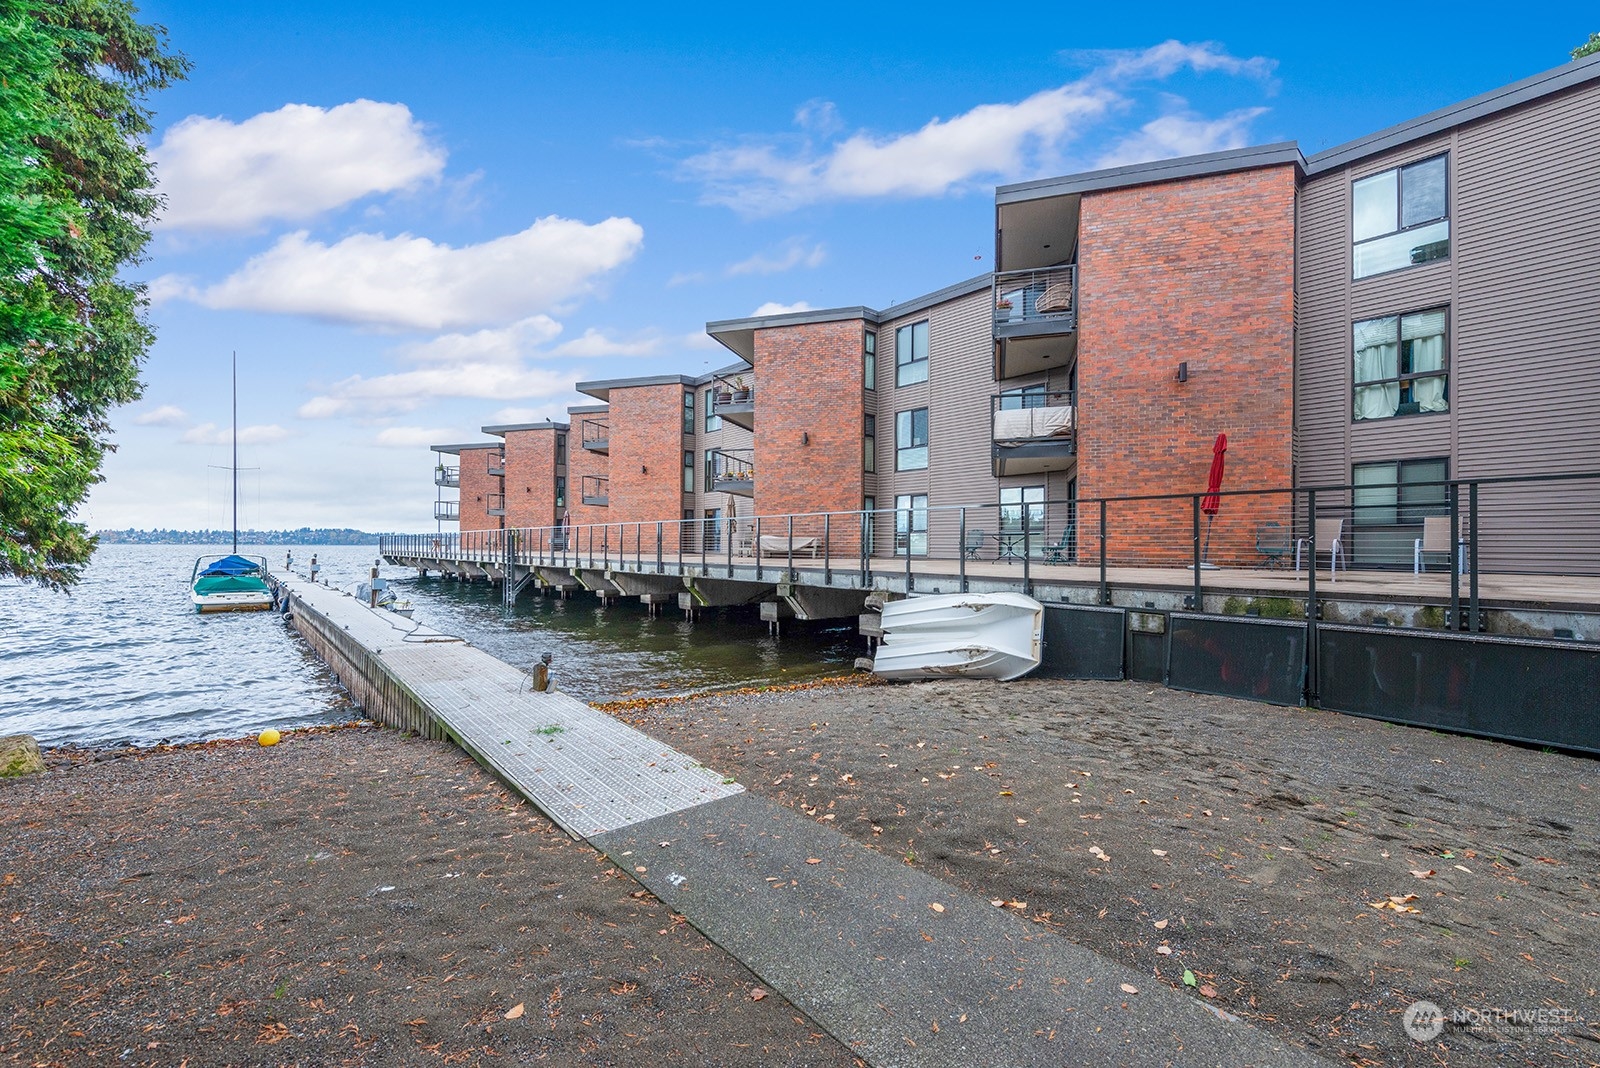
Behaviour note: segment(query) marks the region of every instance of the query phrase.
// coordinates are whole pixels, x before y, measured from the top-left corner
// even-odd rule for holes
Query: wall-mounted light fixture
[[[809,436],[808,432],[804,431],[802,433],[802,445],[809,445]]]
[[[1175,378],[1179,383],[1187,382],[1189,375],[1189,370],[1187,362],[1185,361],[1178,364]]]
[[[641,464],[641,474],[648,474],[648,470],[647,465]]]

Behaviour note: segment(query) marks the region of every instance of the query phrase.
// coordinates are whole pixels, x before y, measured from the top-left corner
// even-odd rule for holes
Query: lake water
[[[354,714],[332,675],[275,613],[196,615],[186,589],[195,558],[220,551],[217,546],[109,545],[100,548],[75,591],[65,596],[8,580],[0,582],[0,734],[28,733],[45,745],[103,746],[246,736],[270,726],[278,729],[347,720]],[[691,625],[674,609],[652,618],[636,600],[621,600],[602,610],[592,596],[580,593],[565,601],[524,592],[510,617],[503,612],[497,587],[418,577],[410,569],[383,567],[382,574],[428,627],[460,636],[509,663],[528,669],[547,651],[559,689],[588,702],[634,695],[669,695],[730,686],[784,682],[842,673],[865,648],[852,619],[831,630],[787,622],[781,639],[772,639],[752,611],[705,615]],[[314,551],[330,584],[354,591],[376,558],[376,547],[322,546],[293,548],[295,570],[303,574]],[[241,547],[241,553],[266,556],[273,569],[283,567],[286,547]]]

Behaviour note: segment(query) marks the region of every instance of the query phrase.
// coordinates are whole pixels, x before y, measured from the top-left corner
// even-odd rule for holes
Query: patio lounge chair
[[[762,535],[759,540],[760,555],[764,557],[796,555],[808,554],[815,559],[820,548],[820,539],[815,537],[797,536],[791,538],[784,536]]]
[[[1348,572],[1348,562],[1343,549],[1342,540],[1343,518],[1318,518],[1315,529],[1316,541],[1315,554],[1329,554],[1331,579],[1336,582],[1338,568],[1341,563]],[[1295,571],[1300,572],[1302,550],[1306,547],[1308,539],[1300,536],[1295,542]],[[1310,564],[1313,568],[1317,565],[1314,558]]]
[[[1044,551],[1043,562],[1050,564],[1073,563],[1076,559],[1075,532],[1075,520],[1067,523],[1057,543],[1046,547]]]
[[[1426,570],[1426,556],[1431,554],[1436,556],[1444,555],[1447,567],[1453,550],[1450,541],[1450,516],[1430,516],[1424,518],[1422,536],[1414,540],[1414,574],[1420,574]],[[1459,570],[1465,574],[1465,560],[1463,555],[1459,560]]]
[[[1256,551],[1267,559],[1267,566],[1274,569],[1285,566],[1287,557],[1291,550],[1290,532],[1277,521],[1265,521],[1258,526],[1256,536]]]
[[[965,531],[963,547],[963,555],[968,559],[974,559],[984,546],[987,537],[986,532],[979,528],[972,528]]]

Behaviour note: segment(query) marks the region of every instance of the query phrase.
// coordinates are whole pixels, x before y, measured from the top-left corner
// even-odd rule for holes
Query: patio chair
[[[1426,555],[1444,555],[1447,568],[1453,552],[1450,537],[1450,516],[1424,516],[1422,536],[1414,540],[1414,575],[1426,571]],[[1460,573],[1465,573],[1465,560],[1463,556],[1459,561]]]
[[[1043,563],[1052,564],[1070,563],[1076,561],[1075,530],[1075,520],[1067,523],[1058,542],[1045,548],[1043,558]]]
[[[969,528],[965,533],[963,547],[963,553],[966,559],[974,559],[983,547],[987,538],[986,532],[979,528]]]
[[[1266,521],[1258,525],[1256,535],[1256,551],[1267,559],[1267,567],[1275,569],[1286,566],[1286,559],[1291,550],[1290,532],[1277,521]]]
[[[1329,554],[1331,579],[1336,582],[1338,568],[1341,563],[1348,572],[1348,561],[1343,549],[1342,540],[1343,518],[1319,518],[1316,522],[1316,554]],[[1301,551],[1306,547],[1308,539],[1300,536],[1295,542],[1295,569],[1297,573],[1301,570]],[[1314,558],[1310,563],[1313,568],[1317,565]]]

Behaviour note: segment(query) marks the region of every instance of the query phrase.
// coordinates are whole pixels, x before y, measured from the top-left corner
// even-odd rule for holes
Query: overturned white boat
[[[955,676],[1009,680],[1023,676],[1038,666],[1041,660],[1043,607],[1038,601],[1018,593],[923,595],[886,603],[882,610],[882,639],[873,662],[873,673],[887,679],[911,679]]]

